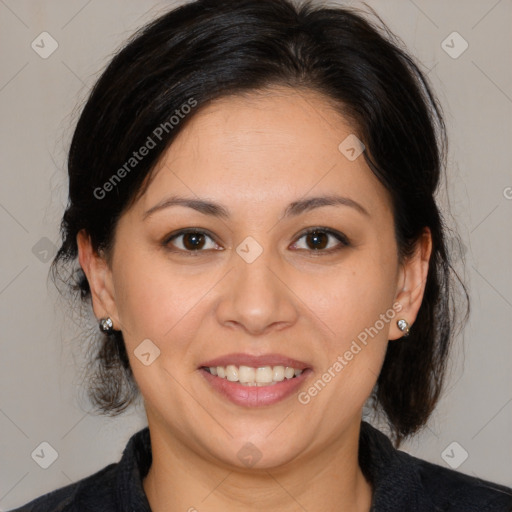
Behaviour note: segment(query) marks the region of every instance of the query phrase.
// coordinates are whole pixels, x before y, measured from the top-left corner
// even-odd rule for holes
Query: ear
[[[400,267],[397,290],[395,301],[400,303],[402,307],[391,326],[388,339],[393,340],[403,337],[403,333],[398,327],[396,323],[399,319],[403,319],[407,321],[412,328],[422,302],[425,289],[429,266],[429,262],[432,249],[432,238],[430,229],[426,226],[416,245],[414,254],[404,263]]]
[[[78,256],[80,265],[86,276],[90,287],[93,309],[95,316],[99,319],[107,316],[111,318],[114,325],[114,329],[120,330],[120,325],[116,303],[111,270],[104,256],[99,254],[92,246],[90,237],[85,230],[81,230],[77,236]]]

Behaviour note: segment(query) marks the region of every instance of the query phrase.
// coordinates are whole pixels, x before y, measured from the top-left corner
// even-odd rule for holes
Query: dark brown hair
[[[456,319],[454,276],[460,281],[451,264],[446,238],[447,228],[434,198],[446,162],[447,140],[441,109],[424,74],[377,15],[381,27],[353,8],[315,6],[311,1],[296,5],[288,0],[198,0],[172,10],[139,30],[109,64],[94,87],[80,115],[68,154],[69,201],[61,224],[62,245],[53,263],[54,278],[67,265],[76,266],[76,280],[72,280],[84,300],[91,300],[88,282],[77,263],[77,233],[84,228],[89,234],[95,249],[108,251],[118,219],[136,197],[158,159],[198,108],[218,98],[278,85],[321,92],[349,120],[366,148],[363,158],[391,195],[400,262],[411,255],[425,225],[431,229],[433,247],[423,301],[409,337],[389,344],[382,369],[372,396],[377,409],[385,413],[397,445],[424,425],[439,399]],[[88,378],[90,399],[101,412],[113,415],[121,413],[138,396],[122,336],[119,330],[109,337],[98,335]],[[155,147],[118,180],[113,177],[161,126],[160,137],[153,136]],[[192,97],[198,106],[183,119],[179,114]],[[461,282],[467,302],[466,321],[469,310],[468,294]],[[177,123],[170,122],[172,116],[181,117]]]

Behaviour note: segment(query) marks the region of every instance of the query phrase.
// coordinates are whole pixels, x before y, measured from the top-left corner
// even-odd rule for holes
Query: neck
[[[150,428],[153,461],[149,471],[143,482],[143,487],[153,512],[161,512],[173,510],[208,510],[212,512],[243,510],[249,512],[256,512],[266,508],[282,512],[301,510],[335,510],[357,512],[369,512],[371,503],[372,489],[364,477],[358,463],[359,422],[347,429],[339,439],[307,458],[270,469],[242,469],[228,466],[204,458],[164,430]]]

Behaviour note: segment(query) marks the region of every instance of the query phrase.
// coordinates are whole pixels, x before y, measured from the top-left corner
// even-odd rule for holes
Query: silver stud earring
[[[405,320],[403,319],[401,319],[397,321],[398,328],[403,332],[403,337],[405,337],[409,336],[410,332],[410,327],[409,323]]]
[[[112,319],[109,317],[105,317],[101,319],[100,318],[99,325],[100,331],[105,334],[111,334],[114,332],[113,323]]]

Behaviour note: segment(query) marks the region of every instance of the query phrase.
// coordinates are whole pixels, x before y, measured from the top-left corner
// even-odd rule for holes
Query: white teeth
[[[228,365],[226,368],[226,377],[228,381],[234,382],[238,381],[238,369],[236,366],[232,365]]]
[[[239,381],[245,383],[251,383],[255,381],[255,375],[256,371],[254,368],[246,366],[240,366],[239,369]]]
[[[265,382],[261,383],[253,382],[245,382],[241,381],[238,383],[244,386],[252,387],[256,386],[259,387],[263,386],[274,385],[278,383],[276,382],[268,382],[270,383]]]
[[[261,367],[256,370],[256,375],[255,379],[257,383],[270,383],[272,382],[273,372],[273,368],[269,366],[265,366],[267,367]]]
[[[278,382],[283,381],[285,377],[284,376],[284,367],[282,366],[275,366],[273,369],[273,375],[272,380]]]
[[[234,365],[227,365],[226,367],[220,366],[208,368],[211,374],[221,378],[225,378],[229,381],[234,382],[238,382],[245,386],[258,386],[273,385],[286,379],[290,379],[301,375],[303,370],[291,367],[279,366],[268,366],[255,368],[242,365],[238,367]]]
[[[286,379],[290,379],[294,377],[295,373],[294,369],[290,367],[286,367],[284,373],[284,375]]]

